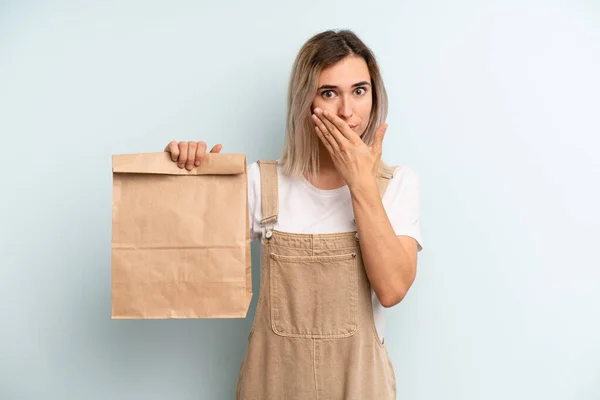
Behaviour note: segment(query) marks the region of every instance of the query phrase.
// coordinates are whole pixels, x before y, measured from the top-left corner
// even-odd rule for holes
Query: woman
[[[385,309],[400,303],[414,281],[420,243],[417,177],[409,167],[389,167],[380,161],[383,137],[386,131],[387,97],[375,56],[352,31],[325,31],[309,39],[301,49],[294,64],[289,87],[286,139],[281,160],[261,161],[248,166],[251,237],[261,240],[262,272],[257,309],[237,383],[237,398],[266,400],[315,399],[396,399],[395,375],[384,343]],[[191,169],[200,165],[206,153],[204,142],[171,142],[166,149],[180,168]],[[219,152],[223,146],[215,145],[210,152]]]

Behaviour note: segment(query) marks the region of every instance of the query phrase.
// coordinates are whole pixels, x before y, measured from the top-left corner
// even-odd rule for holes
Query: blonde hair
[[[372,87],[373,104],[367,127],[362,137],[363,142],[368,145],[372,144],[375,131],[386,120],[388,108],[388,100],[386,91],[375,56],[369,48],[350,30],[328,30],[315,35],[304,44],[298,54],[293,65],[288,87],[286,134],[280,165],[284,174],[292,176],[315,175],[319,169],[319,138],[314,132],[314,124],[311,119],[311,108],[318,86],[319,76],[322,70],[334,65],[348,56],[359,56],[365,60],[369,70]]]

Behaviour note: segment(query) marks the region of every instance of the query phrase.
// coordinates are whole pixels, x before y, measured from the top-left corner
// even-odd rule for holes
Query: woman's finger
[[[222,145],[220,144],[218,144],[214,146],[213,147],[210,151],[210,153],[219,153],[221,151],[222,147]]]
[[[198,142],[197,143],[197,148],[195,152],[194,157],[195,161],[194,162],[195,166],[200,166],[202,163],[204,159],[206,152],[206,148],[207,146],[205,142],[200,141]]]
[[[324,125],[317,115],[313,114],[312,118],[315,124],[320,130],[320,131],[323,136],[331,146],[332,147],[332,151],[337,152],[341,151],[340,150],[338,144],[336,140],[329,131],[326,125]]]
[[[333,156],[334,149],[332,147],[330,143],[324,136],[322,132],[318,126],[315,126],[315,130],[317,134],[317,135],[331,155]]]
[[[180,154],[178,160],[178,166],[179,168],[183,168],[186,164],[188,155],[188,143],[186,142],[179,142],[179,150]]]
[[[179,149],[178,145],[176,141],[172,141],[165,147],[165,152],[169,152],[171,154],[171,158],[174,162],[178,160],[179,154]]]
[[[332,123],[345,138],[351,141],[356,139],[361,140],[359,135],[350,128],[347,123],[340,118],[334,114],[326,110],[322,110],[322,114],[324,118]]]
[[[187,162],[186,160],[185,166],[187,170],[191,170],[194,166],[195,156],[198,145],[194,142],[188,142],[188,149]]]
[[[322,111],[319,109],[316,114],[322,122],[327,128],[331,135],[337,142],[340,148],[345,148],[348,143],[348,141],[335,125],[324,116]]]

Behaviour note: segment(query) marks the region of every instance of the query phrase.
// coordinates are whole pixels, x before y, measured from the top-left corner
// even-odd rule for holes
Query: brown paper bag
[[[112,319],[195,318],[240,318],[246,316],[252,295],[250,242],[248,217],[246,157],[242,154],[207,154],[203,164],[190,171],[178,168],[167,152],[142,154],[112,155],[113,180],[112,255]]]

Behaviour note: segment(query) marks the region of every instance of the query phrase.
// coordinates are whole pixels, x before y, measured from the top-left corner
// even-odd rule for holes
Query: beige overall
[[[248,339],[248,347],[241,366],[237,382],[236,399],[243,400],[388,400],[396,398],[395,374],[385,346],[379,338],[374,321],[370,285],[363,265],[357,232],[321,234],[300,234],[283,232],[269,228],[278,220],[278,193],[276,165],[274,161],[260,161],[263,221],[264,253],[258,302],[254,321]],[[377,178],[380,196],[384,193],[394,168],[381,164]]]

